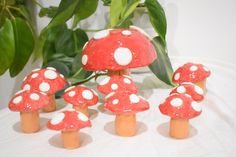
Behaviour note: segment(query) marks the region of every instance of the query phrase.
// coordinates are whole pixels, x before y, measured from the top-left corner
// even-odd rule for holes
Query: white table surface
[[[10,157],[20,156],[29,157],[50,157],[54,156],[59,157],[73,157],[77,156],[82,157],[142,157],[146,156],[151,157],[214,157],[231,157],[235,155],[236,151],[236,119],[236,105],[235,101],[236,95],[236,66],[209,60],[195,59],[194,61],[199,61],[205,64],[212,70],[212,76],[208,79],[207,84],[208,91],[205,99],[202,103],[203,111],[199,117],[191,120],[191,134],[188,139],[180,140],[171,139],[168,135],[168,124],[169,118],[161,114],[158,109],[158,104],[164,100],[170,90],[168,87],[161,83],[151,74],[132,74],[134,80],[140,88],[140,95],[145,96],[150,103],[150,110],[137,114],[138,126],[138,134],[134,137],[119,137],[114,134],[113,124],[114,116],[106,112],[101,109],[100,103],[93,107],[92,128],[81,129],[82,147],[74,150],[67,150],[63,149],[60,140],[60,132],[49,130],[45,127],[45,123],[56,113],[41,113],[41,122],[42,128],[38,133],[32,134],[24,134],[19,131],[19,113],[14,113],[6,109],[0,111],[0,157]],[[193,61],[192,59],[173,59],[174,67],[180,65],[186,61]],[[67,108],[62,101],[59,101],[60,105],[58,112]],[[95,84],[90,82],[91,88],[95,88]]]

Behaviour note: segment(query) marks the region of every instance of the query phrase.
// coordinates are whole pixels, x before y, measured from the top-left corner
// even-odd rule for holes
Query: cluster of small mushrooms
[[[157,57],[156,52],[147,34],[135,26],[125,29],[114,29],[104,30],[96,33],[92,39],[84,46],[81,59],[84,69],[90,71],[108,71],[108,75],[102,79],[97,80],[98,84],[97,88],[99,92],[105,95],[104,102],[104,108],[109,110],[116,115],[114,126],[117,135],[122,136],[134,136],[136,132],[136,113],[149,109],[149,104],[145,98],[137,95],[138,89],[130,75],[129,69],[146,66],[152,63]],[[33,70],[23,81],[20,91],[16,93],[9,103],[9,110],[20,112],[20,126],[23,133],[32,133],[37,132],[40,128],[39,112],[41,108],[43,112],[51,112],[56,111],[56,102],[54,96],[57,91],[64,90],[63,99],[74,107],[56,114],[52,119],[48,121],[47,126],[49,129],[61,131],[61,135],[64,147],[68,149],[73,149],[80,146],[79,130],[85,127],[91,127],[89,111],[88,107],[97,104],[98,100],[98,96],[95,91],[82,85],[78,86],[72,86],[66,89],[65,88],[68,84],[63,75],[58,72],[54,67],[45,67],[47,68]],[[190,63],[178,68],[173,76],[173,82],[180,85],[172,90],[169,97],[159,107],[162,113],[171,117],[170,134],[172,137],[183,138],[187,136],[188,132],[188,119],[195,117],[201,113],[201,107],[197,102],[202,101],[204,92],[198,85],[205,89],[205,79],[211,74],[202,64],[192,64]]]

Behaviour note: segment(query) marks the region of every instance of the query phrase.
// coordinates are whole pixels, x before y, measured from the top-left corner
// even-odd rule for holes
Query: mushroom
[[[136,27],[131,27],[124,29],[112,29],[114,30],[109,29],[101,31],[96,33],[92,39],[84,46],[81,59],[84,69],[90,71],[108,70],[109,75],[122,75],[124,74],[129,75],[129,68],[134,68],[146,66],[152,63],[157,57],[156,51],[149,38],[143,31]]]
[[[48,104],[49,100],[48,96],[44,93],[35,91],[24,90],[20,90],[22,91],[17,92],[13,98],[10,101],[8,106],[10,110],[15,112],[18,111],[20,112],[20,126],[21,130],[25,133],[32,133],[36,132],[40,129],[40,125],[39,114],[38,110],[44,107]]]
[[[54,94],[58,91],[63,89],[66,85],[67,84],[65,79],[63,75],[58,73],[55,68],[49,67],[48,67],[44,69],[36,69],[31,72],[24,80],[21,86],[22,89],[27,90],[31,90],[31,89],[42,92],[46,93],[50,98],[50,101],[48,105],[44,108],[43,109],[44,112],[51,112],[56,110],[56,104]]]
[[[79,111],[83,113],[87,116],[89,116],[88,106],[95,105],[98,101],[98,97],[96,92],[95,91],[84,86],[73,86],[66,89],[64,94],[63,97],[65,101],[73,105],[73,108],[77,111]]]
[[[116,134],[120,136],[134,136],[136,133],[136,113],[139,112],[144,111],[149,109],[149,103],[143,98],[129,91],[123,91],[115,93],[107,99],[105,104],[104,105],[105,108],[116,114],[115,122],[115,126]]]
[[[69,149],[74,149],[80,147],[80,137],[79,133],[80,129],[87,127],[91,127],[91,123],[87,116],[80,112],[77,112],[73,109],[66,111],[59,113],[57,113],[49,122],[48,120],[47,126],[48,128],[53,130],[57,130],[61,131],[61,137],[63,144],[64,148]]]
[[[170,136],[174,138],[181,139],[188,137],[189,131],[189,119],[193,118],[197,116],[202,112],[201,105],[192,99],[189,95],[183,94],[173,94],[166,98],[165,102],[161,103],[159,107],[160,110],[162,114],[166,115],[171,117],[170,124],[170,133],[169,131]]]
[[[210,71],[210,70],[203,65],[201,64],[189,63],[187,63],[180,67],[174,72],[173,77],[172,79],[174,83],[180,84],[184,82],[191,82],[197,85],[203,89],[205,92],[206,86],[206,81],[207,77],[209,77],[211,72]]]
[[[193,100],[199,102],[203,100],[204,98],[204,91],[198,86],[190,82],[184,82],[182,83],[177,87],[173,89],[170,93],[170,95],[175,93],[184,94],[190,95]]]
[[[134,93],[137,93],[138,91],[137,87],[129,76],[123,75],[115,75],[111,76],[107,76],[98,83],[97,89],[102,93],[107,95],[108,94],[112,92],[121,91],[130,91]]]

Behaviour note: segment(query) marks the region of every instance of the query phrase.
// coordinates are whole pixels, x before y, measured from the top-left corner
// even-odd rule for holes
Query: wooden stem
[[[130,70],[128,69],[124,69],[122,70],[115,71],[109,70],[108,69],[108,74],[109,76],[116,75],[126,75],[130,76]]]
[[[79,130],[75,130],[77,131],[61,131],[61,137],[63,144],[64,148],[69,149],[74,149],[80,147],[80,139]]]
[[[26,112],[20,112],[20,125],[22,132],[27,133],[32,133],[37,132],[40,128],[39,112],[37,111],[30,111]]]
[[[189,133],[189,120],[187,119],[175,119],[171,118],[170,123],[170,136],[174,138],[181,139],[188,137]]]
[[[206,80],[201,81],[196,83],[195,84],[201,88],[202,88],[202,89],[204,92],[205,94],[206,88]]]
[[[136,133],[136,115],[134,114],[116,114],[115,123],[115,128],[117,135],[122,136],[127,136],[125,137],[134,136]]]
[[[79,106],[73,106],[73,108],[77,111],[81,112],[87,116],[89,117],[89,111],[87,106],[83,108],[82,108]]]
[[[45,107],[43,109],[44,112],[52,112],[56,110],[56,105],[55,96],[53,95],[47,95],[49,96],[49,100],[50,100],[49,104]]]

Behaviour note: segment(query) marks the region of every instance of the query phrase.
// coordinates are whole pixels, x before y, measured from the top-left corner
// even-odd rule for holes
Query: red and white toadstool
[[[105,108],[116,114],[115,123],[115,127],[116,133],[120,136],[134,136],[136,133],[136,113],[139,112],[144,111],[149,109],[149,103],[143,98],[131,92],[127,91],[123,91],[115,93],[107,99],[105,104],[104,105]]]
[[[148,36],[138,29],[131,27],[133,28],[119,29],[115,29],[111,30],[111,29],[101,31],[96,33],[92,39],[85,45],[82,54],[82,63],[85,70],[91,71],[108,70],[109,75],[121,75],[125,74],[129,75],[128,68],[134,68],[146,66],[152,63],[157,57],[155,49],[152,44]]]
[[[185,138],[188,136],[189,132],[189,119],[193,118],[201,114],[202,111],[201,106],[201,105],[192,99],[189,95],[183,94],[173,94],[166,98],[165,102],[161,103],[159,107],[160,110],[162,114],[166,115],[171,117],[170,124],[170,136],[174,138],[180,139]]]
[[[175,83],[180,84],[184,82],[191,82],[197,85],[203,89],[205,92],[205,86],[207,77],[209,77],[211,72],[210,71],[210,70],[203,65],[201,64],[189,63],[187,63],[180,67],[174,72],[172,80]]]
[[[59,113],[57,113],[49,122],[48,120],[47,126],[48,128],[53,130],[57,130],[61,131],[61,136],[63,143],[64,148],[71,149],[77,148],[80,147],[80,139],[79,130],[86,127],[91,127],[91,123],[87,116],[80,112],[77,112],[73,109],[66,111]]]
[[[198,86],[190,82],[184,82],[182,83],[177,87],[173,89],[170,93],[170,95],[176,93],[183,94],[187,94],[191,96],[193,100],[199,102],[203,100],[204,98],[204,91]]]
[[[66,89],[64,94],[63,97],[65,101],[73,105],[73,108],[77,111],[79,111],[83,113],[87,116],[89,116],[88,106],[90,106],[95,105],[98,101],[98,96],[96,92],[95,91],[84,86],[73,86]]]
[[[50,102],[44,109],[43,107],[43,111],[47,112],[51,112],[56,110],[56,104],[54,94],[58,91],[63,89],[66,85],[67,84],[65,79],[63,75],[58,73],[55,68],[49,67],[48,67],[44,69],[36,69],[31,72],[24,80],[22,84],[21,88],[25,90],[31,90],[31,89],[42,92],[46,93],[50,98]]]
[[[108,94],[112,92],[121,91],[130,91],[134,93],[137,93],[138,91],[137,87],[130,77],[125,75],[114,75],[112,76],[106,76],[102,81],[98,83],[97,89],[102,93],[107,95]]]
[[[36,132],[40,129],[40,125],[39,114],[38,110],[44,107],[49,103],[49,99],[47,95],[45,93],[34,91],[22,90],[18,92],[17,92],[14,97],[10,101],[8,106],[10,110],[16,112],[16,111],[20,112],[20,124],[21,130],[25,133],[32,133]]]

